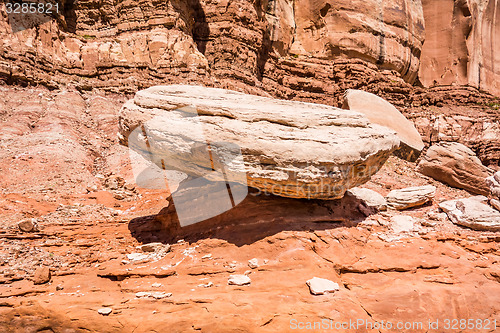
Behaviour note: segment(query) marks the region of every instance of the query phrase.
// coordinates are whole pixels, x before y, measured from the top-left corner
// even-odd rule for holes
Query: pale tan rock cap
[[[424,147],[424,144],[419,133],[411,121],[410,121],[390,103],[378,96],[364,91],[348,89],[344,96],[344,104],[342,108],[355,111],[362,113],[373,123],[387,127],[395,131],[401,142],[400,148],[394,153],[399,157],[409,161],[414,162],[419,156]]]

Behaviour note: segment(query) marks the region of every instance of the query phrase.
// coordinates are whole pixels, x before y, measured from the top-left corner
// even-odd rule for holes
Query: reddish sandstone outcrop
[[[426,39],[423,47],[419,77],[424,86],[445,85],[469,85],[487,91],[496,95],[500,94],[500,85],[497,80],[500,73],[500,56],[498,52],[498,44],[500,40],[500,2],[496,0],[422,0],[426,29]]]
[[[200,223],[198,228],[185,229],[178,233],[167,233],[155,220],[169,222],[169,209],[154,217],[165,204],[168,191],[144,190],[132,201],[115,197],[116,188],[133,181],[126,149],[117,144],[118,107],[125,101],[123,96],[109,94],[50,91],[46,89],[0,86],[0,100],[2,127],[0,145],[1,196],[0,201],[0,331],[22,333],[34,331],[119,333],[167,330],[174,332],[207,331],[281,332],[290,330],[290,321],[314,322],[326,317],[336,323],[352,320],[417,322],[447,318],[467,318],[473,315],[480,319],[499,320],[498,294],[500,290],[499,251],[499,233],[471,230],[457,226],[436,212],[439,202],[468,196],[466,192],[431,181],[438,189],[433,203],[402,212],[366,213],[356,198],[349,197],[323,205],[320,201],[291,204],[287,198],[251,197],[249,205],[240,207],[248,216],[233,216],[221,225],[215,220]],[[430,180],[414,171],[414,164],[392,157],[366,186],[381,194],[403,187],[427,185]],[[340,289],[333,294],[313,296],[305,283],[315,276],[338,283]],[[28,216],[37,220],[39,231],[27,234],[19,231],[17,223]],[[51,283],[35,284],[33,279],[40,264],[50,267]],[[244,286],[228,285],[228,277],[248,273],[252,284]],[[144,243],[164,243],[170,251],[146,250]],[[250,270],[248,260],[257,258],[259,267]],[[401,221],[413,223],[409,230]]]
[[[423,174],[445,183],[451,186],[464,189],[472,193],[486,195],[488,195],[490,191],[486,183],[485,179],[492,175],[492,170],[485,167],[477,157],[472,150],[461,144],[454,142],[442,142],[429,148],[424,156],[418,165],[417,170]]]
[[[325,59],[333,59],[337,57],[356,58],[363,59],[379,65],[383,68],[396,70],[409,82],[413,82],[416,78],[420,61],[420,54],[424,40],[424,22],[422,9],[420,1],[406,1],[402,0],[386,1],[357,1],[299,0],[294,2],[296,33],[290,52],[297,54],[303,54]]]

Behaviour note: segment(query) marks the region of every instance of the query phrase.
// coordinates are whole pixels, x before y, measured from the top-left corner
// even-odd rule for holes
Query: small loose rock
[[[34,274],[33,281],[35,285],[37,285],[44,284],[49,282],[51,278],[51,275],[50,268],[46,266],[42,266],[42,267],[37,268]]]
[[[410,232],[414,230],[414,228],[416,220],[413,217],[409,216],[400,215],[396,216],[391,217],[391,224],[390,226],[392,230],[396,233],[401,233]]]
[[[259,266],[257,257],[252,259],[248,261],[248,266],[252,269],[258,268]]]
[[[104,316],[107,316],[113,312],[112,308],[106,307],[104,308],[100,308],[98,311],[98,313]]]
[[[322,295],[326,293],[332,293],[336,291],[340,290],[339,285],[336,283],[332,281],[326,279],[315,277],[314,277],[306,282],[310,290],[311,294],[316,295]]]
[[[23,232],[34,232],[38,231],[38,227],[37,224],[36,219],[33,218],[31,219],[24,220],[18,223],[18,228]]]
[[[239,286],[248,285],[251,283],[251,279],[248,276],[244,275],[230,275],[228,280],[228,284],[231,285],[237,285]]]

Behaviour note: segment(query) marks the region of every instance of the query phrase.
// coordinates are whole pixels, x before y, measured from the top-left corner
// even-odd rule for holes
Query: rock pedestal
[[[399,147],[400,141],[392,130],[373,123],[360,112],[316,104],[281,100],[244,94],[228,90],[184,85],[152,87],[137,93],[134,99],[127,102],[121,110],[119,127],[121,142],[141,154],[161,168],[181,171],[193,178],[205,177],[210,180],[228,180],[255,188],[264,192],[291,198],[326,199],[337,199],[343,197],[346,190],[366,182],[378,171],[393,151]]]

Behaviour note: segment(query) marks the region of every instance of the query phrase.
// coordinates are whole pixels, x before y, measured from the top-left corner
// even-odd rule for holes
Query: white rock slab
[[[399,148],[400,141],[393,130],[373,123],[361,112],[341,109],[330,106],[249,95],[228,90],[185,85],[154,86],[138,92],[133,99],[127,102],[120,111],[119,130],[120,142],[129,147],[144,156],[151,156],[158,167],[162,167],[162,161],[168,164],[165,168],[179,171],[193,177],[206,176],[213,160],[208,158],[207,141],[211,146],[212,152],[228,155],[217,143],[231,143],[240,149],[243,159],[224,159],[228,175],[244,174],[245,178],[232,180],[261,190],[265,192],[290,198],[335,199],[343,197],[346,190],[367,182],[382,166],[393,151]],[[220,174],[207,175],[217,181]]]
[[[477,196],[464,199],[446,201],[439,204],[439,206],[448,216],[453,223],[476,230],[489,231],[500,231],[500,212],[491,207],[487,203],[487,198],[483,196]]]
[[[332,293],[336,291],[340,290],[339,285],[336,283],[327,279],[315,277],[313,277],[313,278],[307,281],[306,282],[306,283],[309,287],[311,294],[316,295],[322,295],[326,293]]]
[[[251,283],[251,279],[248,276],[244,275],[230,275],[228,282],[229,285],[237,285],[239,286],[248,285]]]
[[[395,190],[391,191],[386,197],[388,207],[393,209],[402,210],[414,207],[420,206],[433,199],[435,195],[436,191],[436,187],[429,185],[424,186],[416,187],[411,187],[403,189]]]

